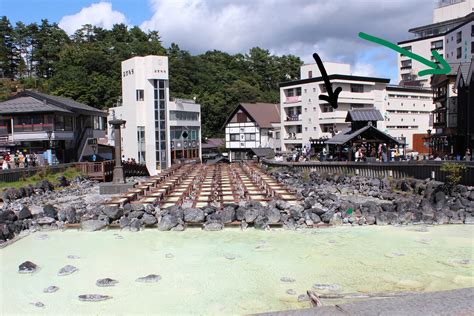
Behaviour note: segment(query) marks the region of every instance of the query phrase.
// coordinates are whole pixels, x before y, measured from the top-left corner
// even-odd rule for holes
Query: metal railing
[[[67,163],[65,164],[61,164],[49,166],[44,166],[24,168],[19,168],[4,170],[0,170],[0,182],[14,182],[19,181],[25,178],[30,177],[41,171],[47,170],[52,173],[57,173],[65,171],[67,168],[74,167],[74,163]]]
[[[474,162],[460,161],[418,161],[396,162],[389,162],[385,163],[379,162],[300,162],[296,163],[292,162],[277,162],[263,158],[262,163],[267,166],[276,167],[285,167],[294,168],[302,170],[315,171],[319,173],[340,174],[358,175],[373,178],[379,178],[390,177],[398,179],[406,178],[425,179],[433,179],[439,181],[446,182],[447,173],[440,170],[444,162],[453,162],[465,164],[467,166],[467,170],[462,177],[461,183],[465,185],[474,185]]]

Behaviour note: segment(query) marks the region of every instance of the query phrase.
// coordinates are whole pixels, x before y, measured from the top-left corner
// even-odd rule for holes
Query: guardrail
[[[68,167],[74,167],[74,163],[68,163],[66,164],[61,164],[49,166],[32,167],[26,168],[19,168],[4,170],[0,170],[0,182],[15,182],[25,178],[30,177],[39,172],[43,170],[49,169],[53,173],[57,173],[65,171]]]
[[[418,161],[396,162],[389,162],[385,163],[379,162],[300,162],[296,163],[292,162],[276,162],[272,160],[262,159],[261,163],[267,166],[276,167],[285,167],[301,169],[302,170],[315,171],[319,173],[342,174],[347,174],[358,175],[373,178],[380,178],[389,177],[401,179],[410,177],[418,179],[433,179],[438,181],[445,182],[448,174],[440,170],[444,162],[453,162],[465,164],[468,167],[462,178],[461,183],[465,185],[474,185],[474,162],[458,161]]]

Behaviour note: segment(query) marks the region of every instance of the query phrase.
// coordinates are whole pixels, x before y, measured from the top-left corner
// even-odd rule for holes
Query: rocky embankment
[[[3,192],[4,205],[0,215],[0,242],[10,239],[23,230],[61,229],[67,224],[79,224],[84,231],[97,231],[111,226],[137,231],[145,227],[154,227],[162,231],[180,231],[191,225],[200,226],[205,230],[213,231],[223,229],[226,224],[238,222],[241,228],[252,226],[258,229],[266,229],[275,224],[291,229],[311,227],[319,225],[373,225],[440,224],[474,224],[474,189],[458,184],[448,193],[443,183],[429,180],[422,181],[413,179],[394,180],[384,179],[371,179],[358,176],[336,175],[324,175],[280,169],[269,173],[274,177],[289,187],[294,188],[301,199],[296,205],[280,200],[272,200],[265,206],[253,201],[227,205],[221,209],[211,206],[204,208],[185,208],[175,206],[163,209],[149,205],[125,204],[123,207],[100,205],[105,198],[98,195],[97,184],[82,178],[76,178],[70,184],[64,179],[59,179],[59,185],[66,187],[61,190],[55,190],[50,182],[42,181],[35,186],[19,189],[13,189]]]

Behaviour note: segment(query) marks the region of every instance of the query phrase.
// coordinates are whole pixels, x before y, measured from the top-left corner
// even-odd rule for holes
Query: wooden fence
[[[358,175],[373,178],[393,177],[398,179],[411,177],[418,179],[433,179],[439,181],[445,182],[448,174],[440,170],[445,161],[419,161],[397,162],[389,162],[385,163],[377,162],[303,162],[296,163],[290,162],[277,162],[263,158],[262,164],[273,167],[283,167],[296,168],[302,170],[315,171],[319,173]],[[467,185],[474,185],[474,162],[458,161],[451,161],[467,165],[467,170],[463,175],[461,183]]]
[[[93,180],[97,180],[103,182],[112,181],[114,164],[115,164],[114,160],[108,160],[110,161],[98,162],[85,162],[61,164],[55,165],[30,168],[20,168],[4,170],[0,170],[0,182],[14,182],[32,176],[38,172],[49,169],[50,173],[59,173],[65,171],[67,168],[74,167],[78,168],[83,174]],[[123,168],[125,177],[138,176],[149,176],[149,173],[145,165],[124,163]]]

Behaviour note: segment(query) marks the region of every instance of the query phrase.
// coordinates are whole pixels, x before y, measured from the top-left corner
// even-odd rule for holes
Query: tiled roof
[[[373,109],[357,109],[353,110],[349,110],[345,121],[347,122],[358,121],[383,121],[384,119],[382,115],[379,110]]]
[[[94,115],[107,116],[107,112],[73,100],[68,98],[57,96],[50,95],[42,93],[36,91],[26,90],[28,91],[23,91],[18,94],[18,96],[29,96],[42,101],[46,99],[46,102],[50,103],[59,107],[61,107],[76,113]]]
[[[242,103],[240,104],[255,121],[259,126],[261,128],[272,128],[272,123],[280,123],[280,108],[279,104],[265,103]]]
[[[208,138],[206,141],[201,144],[201,148],[217,148],[223,146],[225,146],[225,140],[222,138]]]
[[[258,157],[273,158],[275,155],[275,153],[272,148],[252,148],[251,151]]]
[[[73,113],[66,109],[48,103],[29,96],[24,96],[11,99],[0,103],[0,114],[28,113],[43,112],[54,112]]]
[[[377,133],[379,133],[381,137],[386,139],[388,144],[388,142],[392,142],[398,144],[399,142],[395,139],[389,135],[384,133],[376,128],[370,125],[368,125],[358,130],[351,132],[353,131],[349,128],[343,130],[330,139],[324,142],[327,144],[338,145],[343,145],[364,132],[371,129]]]

